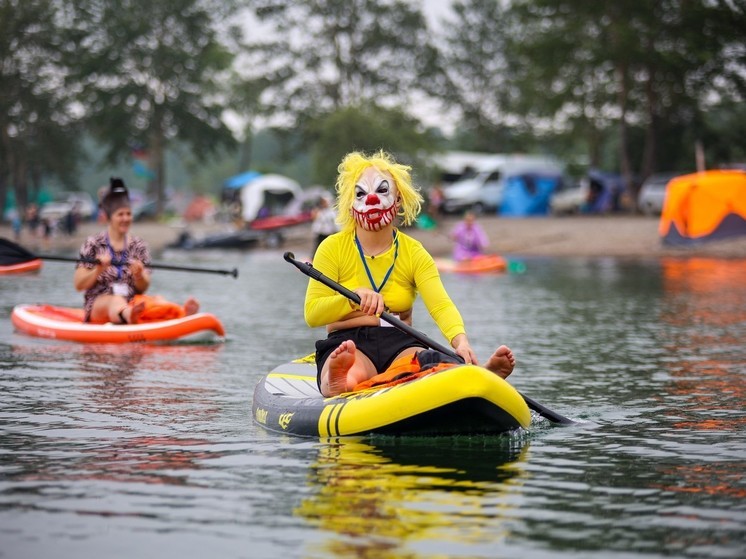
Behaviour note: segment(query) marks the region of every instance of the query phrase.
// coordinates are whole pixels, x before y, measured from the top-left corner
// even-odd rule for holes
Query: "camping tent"
[[[587,213],[603,213],[617,211],[621,209],[621,197],[625,190],[624,180],[622,176],[614,173],[591,169],[588,173],[587,177],[588,183],[588,199],[582,210]]]
[[[288,204],[301,194],[301,186],[295,181],[280,174],[269,174],[263,175],[254,171],[249,171],[230,178],[223,182],[225,190],[240,190],[241,218],[248,223],[260,217],[274,216],[282,213]]]
[[[733,236],[746,235],[746,172],[739,170],[715,170],[676,177],[668,183],[665,200],[659,226],[659,232],[665,244],[689,245],[704,241],[717,240]]]
[[[562,181],[561,175],[552,173],[526,173],[508,177],[505,184],[502,202],[499,212],[501,216],[520,216],[545,215],[549,213],[549,200]]]
[[[241,189],[242,218],[246,222],[250,222],[258,218],[267,217],[281,214],[289,203],[301,194],[301,187],[295,180],[276,174],[267,174],[253,179]]]
[[[239,189],[241,188],[256,178],[260,177],[261,173],[254,171],[246,171],[246,172],[233,176],[225,180],[223,184],[225,189]]]
[[[312,213],[314,209],[318,207],[320,199],[324,198],[328,201],[330,205],[334,204],[335,200],[329,189],[321,186],[311,186],[303,189],[302,193],[293,200],[285,209],[286,215],[296,215],[308,213]]]

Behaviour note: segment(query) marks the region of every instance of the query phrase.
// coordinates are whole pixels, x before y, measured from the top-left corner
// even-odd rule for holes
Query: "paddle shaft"
[[[382,312],[379,317],[429,347],[437,350],[454,358],[463,363],[464,359],[458,355],[451,349],[441,344],[409,326],[397,317],[386,312]],[[295,260],[292,253],[288,252],[284,256],[285,260],[289,262],[295,266],[308,276],[324,284],[345,296],[356,304],[360,304],[360,298],[357,294],[332,280],[317,270],[309,263],[303,263]]]
[[[9,259],[13,263],[26,262],[39,259],[68,262],[82,262],[98,264],[100,262],[96,259],[75,258],[52,255],[37,255],[20,245],[5,238],[0,237],[0,264],[3,264],[3,259]],[[202,268],[150,263],[145,266],[154,269],[158,269],[221,274],[224,275],[230,275],[237,279],[238,271],[236,268],[232,270]],[[112,265],[119,266],[124,266],[129,264],[126,262],[112,262]]]
[[[429,347],[456,359],[463,363],[464,359],[453,350],[433,340],[424,334],[416,330],[396,317],[384,311],[379,317],[393,326]],[[283,259],[292,264],[302,272],[312,278],[320,282],[343,295],[355,303],[360,304],[360,298],[357,294],[332,280],[314,268],[311,264],[297,261],[292,253],[286,252]],[[530,409],[535,411],[547,419],[553,422],[566,425],[575,423],[573,421],[549,409],[532,399],[519,392]]]
[[[154,263],[145,264],[147,268],[158,269],[180,271],[211,273],[226,275],[230,275],[237,279],[238,273],[237,268],[230,270],[193,267],[170,265]],[[37,257],[45,260],[49,260],[69,262],[81,262],[95,264],[101,263],[96,259],[81,258],[63,257],[51,255],[38,255]],[[128,262],[112,261],[111,265],[119,267],[128,265]]]

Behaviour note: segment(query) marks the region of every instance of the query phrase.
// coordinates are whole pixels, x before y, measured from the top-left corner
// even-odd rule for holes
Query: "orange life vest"
[[[400,357],[393,362],[386,371],[374,376],[367,380],[357,384],[352,391],[363,390],[373,388],[380,388],[389,387],[416,379],[440,371],[457,366],[457,363],[440,363],[422,370],[416,353]]]
[[[153,322],[181,318],[186,315],[184,308],[180,305],[166,300],[161,297],[139,294],[130,301],[130,307],[141,303],[145,303],[145,308],[138,318],[138,323]]]

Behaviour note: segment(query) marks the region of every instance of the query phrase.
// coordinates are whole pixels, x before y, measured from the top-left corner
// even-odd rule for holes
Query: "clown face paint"
[[[398,210],[398,192],[392,176],[388,173],[380,171],[374,167],[369,167],[364,170],[355,186],[355,195],[352,210],[355,221],[366,230],[371,231],[381,230],[392,222]]]

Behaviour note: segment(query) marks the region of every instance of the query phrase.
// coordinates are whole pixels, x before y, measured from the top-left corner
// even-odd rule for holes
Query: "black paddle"
[[[311,263],[296,261],[292,252],[287,252],[283,255],[285,260],[293,265],[306,275],[320,282],[348,298],[356,304],[360,304],[360,299],[357,294],[332,280],[314,268]],[[429,347],[456,359],[460,362],[464,362],[463,358],[449,348],[433,340],[423,333],[416,330],[389,313],[383,312],[379,317],[393,326]],[[547,419],[553,422],[565,425],[573,424],[573,421],[549,409],[530,398],[520,393],[528,407]]]
[[[25,248],[7,239],[0,237],[0,264],[16,264],[38,259],[68,262],[83,262],[97,264],[99,261],[95,259],[77,258],[52,255],[35,255]],[[211,273],[226,275],[230,275],[237,279],[238,273],[237,267],[229,270],[180,266],[154,263],[150,263],[146,265],[148,268],[181,271]],[[122,262],[112,261],[111,264],[115,266],[126,266],[128,262]]]

